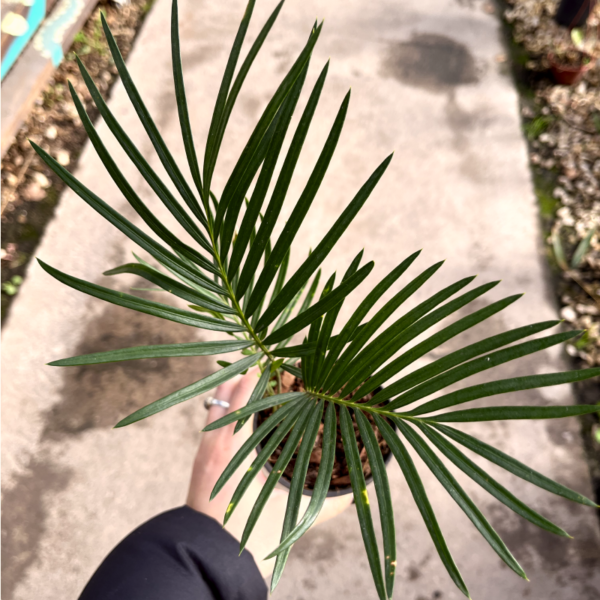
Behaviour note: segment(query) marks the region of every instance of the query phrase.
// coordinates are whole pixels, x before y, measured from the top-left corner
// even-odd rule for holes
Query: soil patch
[[[337,424],[336,449],[330,491],[336,491],[348,488],[351,484],[348,466],[343,445],[339,417],[339,406],[336,406]],[[313,490],[321,463],[324,422],[324,414],[310,459],[304,489]],[[371,469],[367,456],[367,452],[359,431],[354,415],[351,414],[354,427],[354,431],[360,455],[363,471],[365,478],[371,477]],[[281,389],[276,393],[298,392],[305,391],[303,381],[287,373],[283,373]],[[384,460],[392,453],[370,414],[365,413],[373,429],[383,456]],[[296,450],[282,476],[286,481],[291,481],[295,466],[297,455]],[[271,465],[275,464],[281,453],[288,439],[289,433],[282,441],[268,460]],[[274,412],[275,407],[258,413],[257,424],[261,424]],[[366,402],[373,398],[374,393],[370,393],[362,398],[357,402]],[[265,444],[274,432],[273,432],[264,439],[259,448]],[[344,398],[348,400],[352,398],[354,394],[350,394]]]
[[[153,0],[134,0],[122,5],[106,0],[101,0],[80,32],[75,36],[73,44],[47,86],[36,101],[31,113],[20,129],[13,144],[7,151],[2,161],[2,211],[1,222],[2,248],[1,252],[2,268],[1,318],[3,324],[12,301],[17,294],[28,264],[31,259],[48,223],[54,215],[64,184],[37,156],[29,143],[29,138],[38,144],[71,172],[75,170],[81,150],[87,137],[71,98],[67,83],[71,82],[82,100],[92,121],[97,120],[98,114],[77,67],[75,53],[79,56],[103,95],[107,97],[117,76],[117,71],[109,52],[100,21],[100,11],[104,14],[122,54],[126,58]]]

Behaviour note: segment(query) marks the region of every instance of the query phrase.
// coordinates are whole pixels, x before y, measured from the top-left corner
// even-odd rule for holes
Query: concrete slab
[[[378,189],[329,259],[328,270],[342,269],[361,246],[375,263],[374,281],[416,249],[425,248],[410,277],[441,258],[448,262],[419,297],[475,272],[484,281],[503,278],[503,284],[484,298],[486,303],[516,292],[527,292],[519,303],[457,342],[462,345],[496,331],[555,317],[539,250],[540,235],[513,83],[500,72],[495,57],[502,51],[497,18],[484,12],[478,4],[424,0],[355,2],[303,0],[286,5],[233,115],[214,187],[219,190],[262,107],[305,40],[315,17],[327,19],[309,77],[312,83],[328,56],[332,62],[323,98],[289,196],[294,205],[345,92],[352,84],[352,100],[345,130],[323,189],[299,237],[293,262],[298,265],[309,245],[314,246],[376,165],[393,149],[397,153]],[[212,371],[213,361],[198,359],[63,370],[43,366],[51,359],[134,344],[188,341],[208,335],[103,304],[57,284],[33,262],[4,332],[3,433],[3,598],[51,600],[75,598],[101,559],[132,528],[158,512],[182,503],[204,413],[200,400],[188,402],[133,427],[113,432],[111,425],[137,407]],[[551,496],[491,468],[518,496],[571,532],[575,540],[554,539],[519,520],[473,485],[458,476],[528,571],[530,584],[509,573],[428,472],[418,463],[450,546],[475,599],[591,600],[600,594],[600,537],[594,512]],[[285,600],[319,597],[376,598],[353,509],[333,521],[315,528],[296,545],[276,597]],[[243,3],[180,1],[183,60],[196,140],[204,140],[227,53],[243,9]],[[127,260],[133,246],[74,195],[66,193],[37,254],[52,265],[76,276],[125,289],[133,280],[107,280],[100,273]],[[576,420],[568,421],[477,425],[466,429],[586,495],[591,493]],[[408,600],[459,597],[437,557],[397,466],[390,467],[399,545],[397,597]],[[157,1],[128,60],[133,77],[180,165],[185,165],[173,95],[168,34],[169,1]],[[86,147],[77,176],[112,205],[137,222],[104,171],[92,148]],[[111,108],[154,166],[158,163],[120,84],[112,93]],[[498,368],[495,377],[559,370],[564,366],[559,352],[546,352],[515,367]],[[572,403],[570,388],[550,388],[509,399],[513,403]],[[142,198],[161,215],[165,213],[127,160],[118,161]],[[250,35],[252,40],[272,4],[259,2]],[[358,293],[343,310],[346,317],[363,295]],[[104,125],[98,129],[120,156]]]

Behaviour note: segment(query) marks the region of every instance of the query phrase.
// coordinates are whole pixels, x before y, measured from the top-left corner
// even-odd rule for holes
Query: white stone
[[[577,313],[573,307],[569,306],[565,306],[561,309],[560,313],[560,317],[569,322],[574,322],[577,318]]]

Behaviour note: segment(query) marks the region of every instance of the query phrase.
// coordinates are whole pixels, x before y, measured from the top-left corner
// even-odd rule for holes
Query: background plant
[[[172,8],[172,51],[174,82],[183,141],[195,191],[180,171],[134,85],[107,25],[102,23],[109,47],[129,97],[176,191],[176,195],[157,175],[115,119],[83,65],[79,63],[85,83],[103,119],[132,162],[191,240],[192,246],[166,226],[141,200],[101,141],[73,87],[70,93],[91,141],[116,185],[154,235],[145,233],[94,194],[34,143],[37,153],[68,186],[151,256],[107,271],[106,275],[134,274],[189,303],[186,310],[82,281],[39,261],[47,272],[67,285],[108,302],[190,326],[220,332],[230,337],[219,341],[136,347],[69,358],[50,363],[57,366],[86,365],[147,358],[216,355],[240,350],[244,357],[231,364],[220,360],[221,370],[143,407],[119,422],[116,427],[126,426],[203,393],[257,364],[261,374],[247,406],[206,427],[208,431],[237,421],[236,431],[257,411],[278,407],[254,432],[222,474],[213,491],[214,496],[256,446],[270,436],[235,491],[224,518],[227,522],[252,480],[285,437],[290,435],[252,510],[240,543],[243,549],[281,473],[295,454],[296,461],[280,543],[270,556],[277,557],[271,589],[277,585],[293,544],[308,530],[321,510],[329,487],[334,460],[338,416],[364,543],[379,598],[392,597],[396,562],[394,522],[389,484],[383,458],[366,414],[371,414],[402,470],[445,568],[460,590],[468,596],[467,588],[449,551],[407,447],[411,445],[504,562],[523,578],[525,573],[487,520],[447,469],[433,447],[513,511],[543,529],[564,536],[569,535],[515,497],[458,449],[462,445],[518,476],[570,500],[595,507],[594,502],[540,474],[511,457],[445,423],[514,419],[554,418],[596,412],[598,406],[489,406],[453,411],[446,410],[471,401],[508,392],[579,381],[600,374],[600,369],[512,378],[467,387],[427,400],[429,396],[476,373],[574,338],[580,330],[521,341],[556,326],[560,321],[548,321],[515,329],[468,345],[406,375],[400,373],[428,352],[514,303],[521,296],[513,295],[466,315],[417,342],[417,338],[498,285],[494,281],[464,292],[475,277],[466,277],[420,302],[387,325],[389,319],[443,264],[438,262],[409,281],[382,306],[377,301],[401,278],[420,254],[416,251],[371,288],[346,323],[336,326],[337,317],[347,296],[363,282],[374,266],[358,253],[336,287],[335,273],[320,287],[321,265],[359,211],[390,163],[390,155],[378,166],[319,243],[294,273],[288,273],[291,245],[318,192],[339,139],[351,96],[345,96],[306,184],[277,240],[273,233],[326,80],[329,64],[322,66],[284,157],[281,152],[307,76],[312,52],[323,26],[315,22],[303,49],[266,106],[222,191],[213,190],[212,181],[229,119],[245,79],[281,9],[279,3],[240,64],[240,54],[255,2],[249,1],[228,60],[210,124],[201,172],[190,124],[181,67],[176,0]],[[383,559],[377,545],[367,489],[352,421],[354,416],[371,465],[383,536]],[[321,421],[324,425],[322,461],[308,510],[300,517],[299,508],[309,460]],[[306,391],[275,394],[269,382],[283,370],[302,378]],[[303,343],[290,347],[293,336],[307,329]],[[384,389],[366,402],[358,401],[383,385]],[[398,426],[398,435],[389,425],[388,418]]]

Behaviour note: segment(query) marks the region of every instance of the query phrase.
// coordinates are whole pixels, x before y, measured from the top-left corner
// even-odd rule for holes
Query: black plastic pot
[[[354,493],[350,484],[347,487],[328,491],[327,496],[328,498],[333,497],[337,497]],[[292,483],[283,476],[279,480],[280,484],[289,489]],[[388,465],[392,457],[392,452],[390,451],[384,459],[386,466]],[[258,423],[258,413],[255,413],[253,423],[253,429],[256,430]],[[267,460],[265,467],[270,474],[274,466]],[[312,496],[313,490],[311,489],[303,489],[303,495]],[[366,485],[371,483],[374,477],[370,476],[366,478]],[[262,451],[262,446],[260,443],[257,447],[257,452]],[[392,427],[396,432],[397,428],[395,423],[391,422]],[[381,386],[375,390],[375,394],[382,390]],[[384,403],[389,403],[389,400]]]
[[[596,4],[596,0],[562,0],[558,8],[555,16],[555,20],[558,24],[571,29],[581,27],[585,25],[592,10]]]

